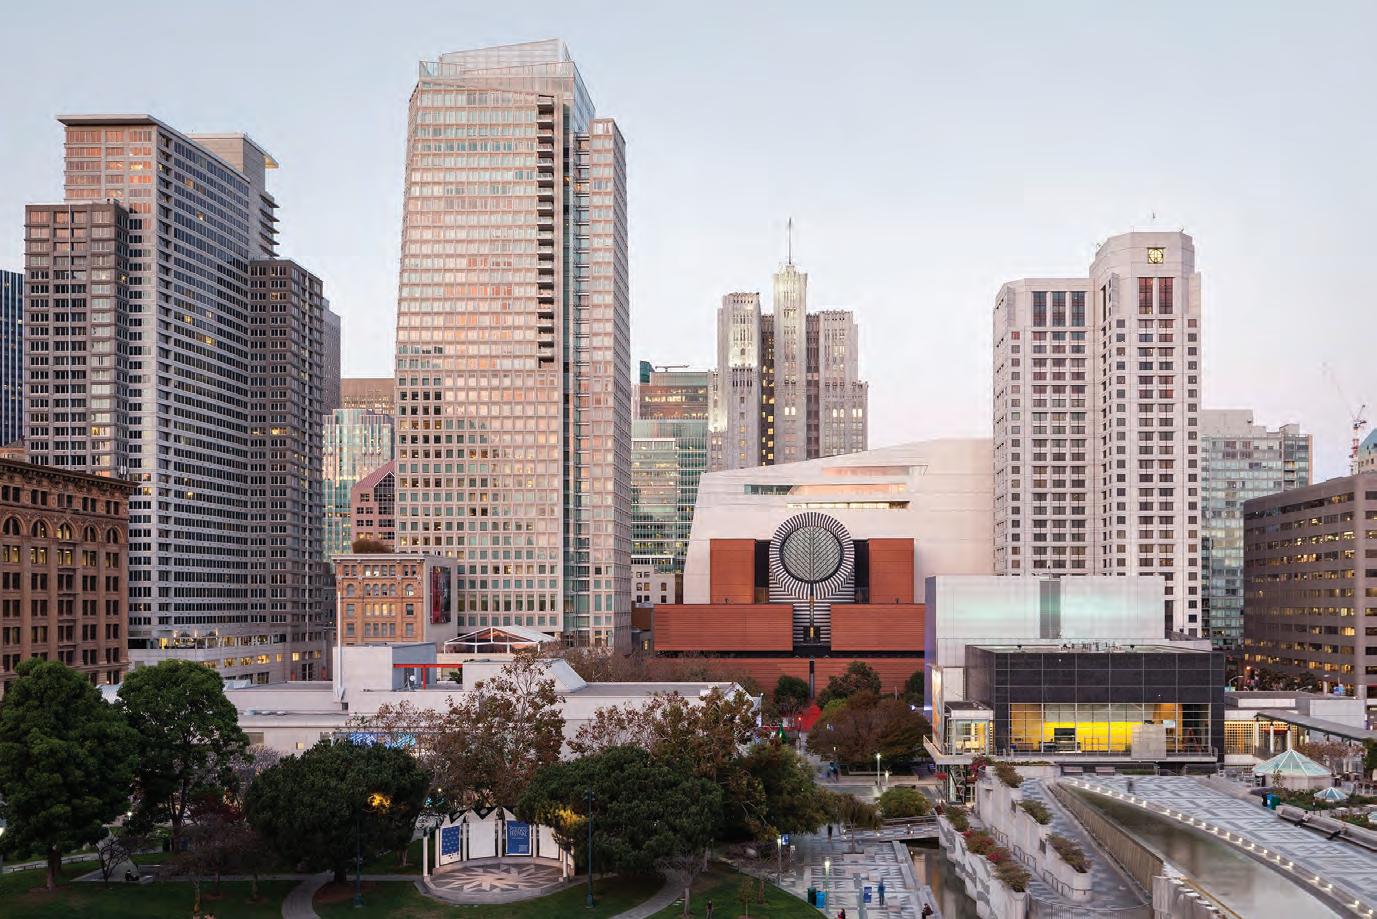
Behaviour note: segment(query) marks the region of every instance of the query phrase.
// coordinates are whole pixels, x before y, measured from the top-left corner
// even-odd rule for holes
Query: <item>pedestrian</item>
[[[837,915],[837,919],[847,919],[846,909],[842,908]]]
[[[833,834],[833,826],[830,822],[827,826],[827,833],[828,841],[830,842],[832,838]]]
[[[877,888],[879,905],[884,907],[885,903],[885,894],[886,888],[883,880],[880,880]]]
[[[925,903],[922,910],[921,915],[924,919],[933,915],[933,910],[930,904]]]
[[[707,899],[706,906],[705,919],[713,919],[714,915],[714,909],[712,899]]]

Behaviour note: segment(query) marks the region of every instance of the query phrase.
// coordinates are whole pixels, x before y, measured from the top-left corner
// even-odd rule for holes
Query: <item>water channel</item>
[[[1237,852],[1227,844],[1206,838],[1134,807],[1096,795],[1084,795],[1088,800],[1126,831],[1154,848],[1166,859],[1238,914],[1249,919],[1326,919],[1341,915],[1277,872]]]
[[[932,890],[942,919],[979,919],[974,900],[966,894],[963,883],[956,875],[954,867],[946,858],[936,839],[909,843],[909,850],[913,857],[915,874],[920,884],[927,884]]]

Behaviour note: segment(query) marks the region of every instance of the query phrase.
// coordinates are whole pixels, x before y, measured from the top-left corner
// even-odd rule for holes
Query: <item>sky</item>
[[[811,306],[853,308],[861,328],[861,374],[870,381],[871,446],[942,436],[988,436],[991,429],[991,306],[1003,280],[1085,273],[1099,241],[1132,228],[1184,229],[1194,237],[1204,296],[1204,407],[1252,409],[1259,424],[1297,422],[1314,435],[1317,479],[1345,473],[1352,412],[1366,399],[1377,423],[1377,302],[1370,215],[1377,213],[1377,60],[1367,42],[1377,29],[1377,2],[979,2],[546,2],[241,0],[234,2],[28,2],[7,5],[0,75],[0,267],[21,268],[23,204],[61,199],[61,132],[55,116],[75,112],[150,112],[184,132],[246,131],[282,164],[269,181],[280,208],[281,251],[320,275],[343,323],[345,376],[392,374],[406,107],[419,61],[453,50],[553,37],[566,40],[601,115],[617,118],[628,142],[633,360],[709,367],[714,359],[715,309],[726,291],[767,291],[785,252],[785,220],[794,219],[794,259],[810,276]]]

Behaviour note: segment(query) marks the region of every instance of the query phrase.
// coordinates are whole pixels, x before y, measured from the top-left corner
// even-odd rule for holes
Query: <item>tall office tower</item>
[[[1148,231],[1113,236],[1099,247],[1087,278],[1029,279],[1003,285],[994,307],[995,548],[997,573],[1014,575],[1159,574],[1166,580],[1165,625],[1166,631],[1202,635],[1200,568],[1200,469],[1198,421],[1201,377],[1200,276],[1195,272],[1193,239],[1184,233]]]
[[[574,642],[626,646],[630,627],[630,376],[624,143],[614,121],[600,118],[563,43],[552,40],[447,54],[423,65],[410,103],[397,339],[397,532],[400,551],[449,554],[459,560],[465,626],[519,624],[558,634]]]
[[[1373,429],[1360,444],[1358,452],[1352,463],[1354,472],[1377,470],[1377,429]]]
[[[342,406],[341,351],[342,336],[341,317],[327,307],[324,314],[324,331],[323,386],[322,404],[324,413],[328,413]]]
[[[354,536],[351,519],[351,493],[356,484],[395,458],[394,420],[392,414],[362,408],[346,407],[335,410],[325,418],[322,449],[323,557],[327,562],[336,555],[350,552]],[[344,402],[349,401],[346,379]]]
[[[250,621],[289,627],[290,658],[287,670],[290,679],[317,680],[326,668],[327,637],[324,587],[327,571],[322,556],[321,423],[329,377],[326,371],[329,310],[320,279],[289,259],[254,260],[249,267],[249,316],[253,361],[250,382],[250,494],[253,510],[250,522]]]
[[[1372,637],[1377,629],[1377,571],[1372,567],[1377,547],[1377,471],[1367,471],[1248,500],[1243,507],[1245,609],[1242,647],[1245,664],[1313,682],[1325,693],[1337,684],[1349,695],[1367,699],[1377,695],[1377,648]]]
[[[683,568],[700,479],[707,466],[707,445],[709,375],[706,371],[654,370],[643,362],[633,429],[631,480],[632,504],[632,564],[661,572],[680,572]]]
[[[765,363],[761,340],[762,317],[759,293],[737,293],[726,294],[717,315],[717,363],[710,380],[710,469],[742,468],[761,465],[762,428],[767,426],[773,439],[773,424],[762,426],[762,418],[766,408],[762,391],[762,380]],[[768,406],[772,417],[773,403]]]
[[[25,359],[23,329],[23,273],[0,270],[0,448],[22,441],[24,434],[24,399],[23,394]]]
[[[868,385],[859,378],[859,342],[853,313],[842,309],[807,313],[807,275],[794,266],[791,257],[773,277],[774,313],[762,314],[759,294],[740,292],[724,295],[717,319],[717,366],[710,378],[709,467],[713,471],[785,463],[862,451],[868,446]]]
[[[383,378],[342,378],[340,405],[335,407],[362,409],[378,414],[392,416],[396,408],[396,381],[394,377]]]
[[[1274,431],[1253,423],[1253,413],[1248,410],[1201,410],[1200,415],[1200,453],[1202,620],[1205,632],[1217,649],[1232,651],[1238,648],[1243,635],[1244,501],[1310,485],[1313,445],[1309,434],[1301,434],[1298,424],[1287,424]]]
[[[32,312],[27,425],[31,459],[38,464],[128,478],[137,485],[129,504],[129,648],[134,667],[173,656],[215,666],[223,675],[267,682],[291,676],[290,624],[254,621],[253,526],[260,509],[250,480],[255,460],[251,423],[254,372],[264,359],[257,351],[251,322],[250,265],[276,256],[276,205],[266,189],[266,171],[277,166],[266,152],[243,134],[184,135],[149,115],[83,115],[60,118],[65,127],[65,204],[32,206],[26,209],[26,267]]]

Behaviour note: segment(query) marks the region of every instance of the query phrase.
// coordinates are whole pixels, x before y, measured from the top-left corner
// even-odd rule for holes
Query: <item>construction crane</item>
[[[1365,417],[1367,406],[1366,402],[1359,405],[1356,411],[1352,410],[1353,403],[1348,400],[1338,379],[1332,368],[1326,363],[1324,367],[1332,382],[1344,406],[1345,410],[1349,412],[1351,424],[1351,441],[1349,454],[1350,460],[1350,475],[1356,474],[1360,444],[1367,421]]]

